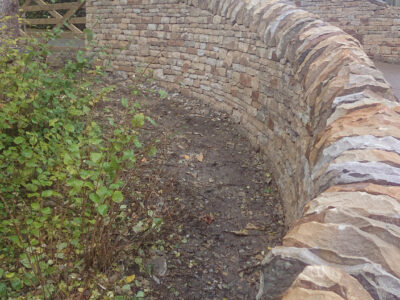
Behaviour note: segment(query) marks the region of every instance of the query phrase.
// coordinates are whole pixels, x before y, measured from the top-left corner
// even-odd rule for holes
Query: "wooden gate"
[[[21,34],[30,35],[45,31],[44,27],[55,28],[59,28],[64,30],[61,34],[61,38],[72,38],[76,37],[84,40],[85,35],[82,30],[74,25],[86,23],[86,17],[77,17],[73,15],[85,5],[85,0],[76,0],[75,2],[53,3],[48,3],[43,0],[26,0],[20,8],[22,13],[22,17],[26,20],[27,25],[23,26]],[[31,12],[44,12],[47,17],[33,18],[26,15]]]

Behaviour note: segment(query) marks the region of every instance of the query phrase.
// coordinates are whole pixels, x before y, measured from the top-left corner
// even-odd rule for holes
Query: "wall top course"
[[[357,38],[363,45],[365,51],[372,59],[388,62],[400,63],[400,29],[398,26],[400,18],[400,7],[390,6],[386,2],[378,0],[370,0],[366,1],[362,0],[295,0],[292,2],[297,6],[310,12],[314,13],[324,20],[343,29],[343,30]]]

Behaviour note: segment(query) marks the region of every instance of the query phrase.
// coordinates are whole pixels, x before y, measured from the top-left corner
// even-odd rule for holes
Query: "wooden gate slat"
[[[53,10],[58,10],[74,8],[79,7],[80,4],[78,3],[72,3],[68,3],[46,4],[42,4],[27,6],[23,8],[23,11],[26,12],[42,11]]]
[[[24,8],[27,7],[32,1],[33,0],[28,0],[19,8],[22,10],[26,9]]]
[[[60,19],[58,18],[52,18],[44,19],[38,18],[40,19],[29,19],[29,21],[28,21],[30,25],[55,25],[60,24]],[[68,20],[72,22],[70,23],[79,24],[85,24],[86,22],[86,18],[84,17],[74,17],[76,18],[71,18]],[[79,30],[78,28],[79,32],[82,32]]]
[[[74,15],[76,11],[84,5],[86,5],[85,4],[84,0],[79,6],[75,8],[71,8],[64,16],[61,22],[57,27],[61,27],[64,23],[65,22],[66,22]],[[75,29],[73,30],[70,28],[73,31],[77,30],[75,31],[81,33],[83,32],[80,30],[72,24],[70,24],[66,23]],[[37,1],[44,1],[42,0],[34,0]]]

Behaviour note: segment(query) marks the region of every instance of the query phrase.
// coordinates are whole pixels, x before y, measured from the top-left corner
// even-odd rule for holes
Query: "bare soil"
[[[171,93],[163,100],[156,91],[157,87],[151,87],[155,90],[140,96],[141,111],[156,121],[157,126],[146,125],[143,131],[142,140],[156,143],[159,152],[153,159],[143,159],[134,174],[126,174],[125,178],[132,192],[139,189],[135,178],[140,177],[139,181],[147,186],[143,193],[144,206],[153,208],[164,221],[161,232],[149,242],[147,250],[139,254],[144,257],[144,268],[140,269],[134,258],[137,254],[127,255],[125,261],[121,262],[127,274],[136,274],[137,283],[145,290],[148,299],[255,299],[259,284],[259,264],[270,248],[280,244],[284,229],[284,219],[279,195],[271,175],[268,164],[259,153],[255,152],[244,135],[240,132],[239,125],[233,123],[225,113],[215,111],[210,107],[197,100],[185,97],[177,93]],[[129,89],[120,86],[113,95],[114,109],[118,111],[121,107],[116,103],[122,96],[132,100]]]

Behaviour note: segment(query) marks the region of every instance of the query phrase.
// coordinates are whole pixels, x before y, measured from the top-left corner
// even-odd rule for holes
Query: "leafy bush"
[[[125,99],[120,100],[125,110],[120,122],[109,119],[108,131],[94,120],[94,107],[104,100],[112,88],[96,88],[96,82],[101,79],[102,71],[100,67],[91,68],[93,59],[81,51],[61,68],[53,69],[45,62],[50,52],[44,39],[7,38],[3,36],[0,42],[0,149],[0,299],[76,299],[75,295],[82,293],[90,287],[90,270],[96,273],[110,267],[115,256],[115,235],[128,216],[124,211],[127,207],[122,190],[125,183],[121,180],[121,172],[127,168],[133,168],[137,159],[137,152],[142,146],[138,138],[138,131],[148,118],[138,112],[136,106]],[[161,225],[161,220],[152,216],[149,220],[137,225],[155,230]]]

